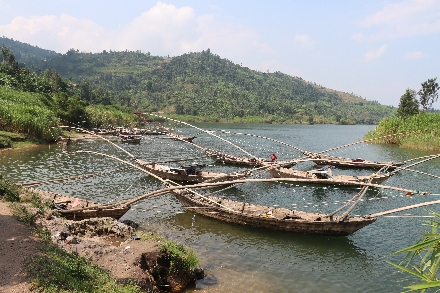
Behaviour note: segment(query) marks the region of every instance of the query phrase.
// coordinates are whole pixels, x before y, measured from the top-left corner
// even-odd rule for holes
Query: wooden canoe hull
[[[207,155],[211,157],[216,163],[234,165],[248,166],[252,167],[257,166],[269,166],[275,164],[278,166],[282,166],[286,168],[289,168],[297,164],[293,161],[278,161],[274,162],[270,161],[259,161],[242,157],[228,155],[223,153],[217,152],[206,151]]]
[[[139,165],[147,171],[163,179],[168,180],[185,183],[198,183],[209,182],[211,183],[237,180],[246,178],[250,175],[247,173],[233,173],[229,174],[225,173],[207,172],[201,171],[194,175],[185,175],[173,172],[161,165],[144,162],[140,160],[135,160]]]
[[[56,205],[65,204],[66,209],[54,209],[53,211],[58,213],[67,219],[72,220],[82,220],[97,217],[111,217],[116,219],[120,219],[130,208],[130,205],[117,205],[105,207],[96,203],[84,200],[80,200],[81,205],[76,207],[70,207],[70,204],[75,201],[76,198],[47,191],[40,190],[32,188],[28,188],[29,190],[38,194],[41,198],[45,200],[53,203]]]
[[[351,217],[344,221],[338,221],[336,217],[333,221],[329,219],[323,219],[322,215],[290,210],[286,209],[252,205],[244,203],[227,200],[229,204],[235,204],[239,208],[231,210],[220,207],[202,203],[196,199],[193,199],[190,194],[186,194],[181,192],[173,192],[182,205],[195,213],[226,222],[236,224],[281,231],[297,233],[336,236],[347,236],[368,225],[376,221],[376,218],[372,218]],[[272,210],[275,217],[270,217],[262,216],[261,212],[267,210]],[[226,201],[218,198],[209,197],[215,201]]]
[[[101,208],[85,210],[80,211],[62,210],[56,210],[59,214],[69,220],[81,220],[99,217],[109,217],[119,220],[130,208],[130,206],[121,206],[123,207],[109,208]]]
[[[391,177],[391,175],[364,176],[360,176],[356,177],[347,175],[333,175],[333,178],[325,179],[321,179],[313,177],[312,174],[302,171],[285,168],[274,168],[269,170],[272,177],[277,178],[293,178],[298,179],[298,182],[301,182],[301,179],[304,179],[304,182],[309,183],[315,184],[334,185],[360,186],[364,183],[369,181],[371,176],[371,184],[380,184],[382,183]]]
[[[345,158],[341,158],[330,156],[325,156],[321,155],[317,157],[312,157],[311,159],[315,164],[322,165],[329,165],[341,167],[354,168],[363,168],[378,169],[386,167],[390,170],[404,165],[404,162],[377,162],[364,160],[362,161],[358,161],[350,159]]]

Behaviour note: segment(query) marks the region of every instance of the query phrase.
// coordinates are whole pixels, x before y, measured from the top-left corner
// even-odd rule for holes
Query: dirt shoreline
[[[160,288],[155,279],[153,267],[160,263],[160,252],[157,241],[149,240],[143,241],[134,236],[135,229],[128,225],[111,218],[97,218],[80,221],[73,221],[61,219],[50,212],[37,220],[52,233],[51,240],[61,248],[70,253],[74,253],[84,257],[100,267],[110,272],[111,276],[120,282],[126,282],[133,279],[145,292],[181,292],[188,286],[195,285],[196,275],[176,276],[170,275],[166,288]],[[20,222],[12,213],[7,203],[0,200],[0,259],[0,292],[30,292],[30,280],[26,276],[25,260],[39,253],[39,249],[42,244],[41,240],[33,234],[33,229]],[[200,271],[198,277],[203,277],[203,271]]]

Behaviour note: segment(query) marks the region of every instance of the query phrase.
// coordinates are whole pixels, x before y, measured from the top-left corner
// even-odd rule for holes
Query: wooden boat
[[[404,165],[404,162],[392,162],[394,161],[386,162],[378,162],[370,161],[359,158],[354,159],[338,157],[331,156],[314,153],[308,152],[303,153],[312,161],[319,165],[329,165],[341,167],[367,168],[379,169],[384,167],[388,167],[390,169],[394,169],[400,166]]]
[[[140,135],[120,135],[121,141],[122,142],[124,143],[139,144],[142,138],[142,136]]]
[[[186,166],[181,166],[177,168],[172,168],[159,164],[143,161],[144,160],[135,159],[135,162],[141,167],[147,171],[163,179],[166,179],[174,181],[189,183],[215,182],[230,181],[246,178],[250,176],[251,172],[245,172],[224,173],[208,172],[202,171],[202,168],[206,166],[203,164],[193,164]]]
[[[332,174],[330,165],[327,165],[320,168],[314,170],[308,171],[304,171],[286,168],[273,168],[269,170],[270,174],[275,178],[297,178],[299,183],[303,178],[307,183],[320,184],[331,184],[353,186],[358,186],[362,183],[368,182],[374,184],[380,184],[382,183],[393,175],[392,173],[379,174],[375,173],[371,175],[367,176],[336,175]]]
[[[196,137],[197,136],[183,136],[173,133],[169,133],[170,137],[177,141],[184,141],[192,143],[193,141]]]
[[[349,235],[362,228],[376,221],[376,217],[350,217],[334,216],[328,217],[323,214],[312,213],[301,211],[270,207],[257,205],[209,196],[200,196],[181,190],[174,190],[173,193],[182,205],[188,209],[198,214],[230,223],[268,229],[300,233],[325,235],[340,236],[344,236]]]
[[[120,203],[100,204],[67,196],[45,191],[29,188],[33,192],[37,193],[45,200],[53,203],[54,207],[54,211],[69,220],[81,220],[99,217],[109,217],[119,219],[130,209],[130,204]]]
[[[289,168],[297,164],[295,161],[275,161],[275,162],[262,159],[258,160],[255,158],[249,158],[234,156],[224,153],[218,151],[210,150],[205,150],[205,153],[210,157],[217,163],[234,165],[255,166],[257,167],[274,165],[275,164],[282,167]]]

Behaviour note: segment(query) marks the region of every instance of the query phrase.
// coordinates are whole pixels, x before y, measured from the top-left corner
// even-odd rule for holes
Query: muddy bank
[[[133,280],[144,290],[148,292],[181,292],[191,286],[195,286],[196,279],[203,279],[203,271],[179,273],[170,271],[170,263],[158,247],[158,241],[148,240],[140,240],[135,233],[135,229],[127,224],[119,222],[112,218],[95,218],[79,221],[65,220],[50,213],[37,221],[50,230],[52,241],[67,252],[74,253],[84,257],[100,267],[110,272],[112,276],[120,282],[126,282]]]

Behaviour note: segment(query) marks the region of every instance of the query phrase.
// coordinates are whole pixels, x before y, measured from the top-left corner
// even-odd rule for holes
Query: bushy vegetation
[[[180,244],[173,241],[167,240],[159,235],[154,233],[144,231],[140,231],[139,235],[143,241],[150,240],[156,241],[160,242],[159,248],[161,252],[162,256],[170,261],[170,271],[192,271],[196,269],[200,265],[200,260],[195,254],[193,250]]]
[[[186,248],[181,244],[177,243],[173,241],[163,241],[159,246],[161,253],[165,255],[163,256],[170,261],[170,271],[178,271],[183,272],[192,271],[198,267],[200,261],[192,249]]]
[[[388,137],[381,140],[376,140],[376,142],[394,144],[398,145],[402,147],[424,150],[432,150],[436,151],[440,150],[440,114],[422,112],[422,113],[408,117],[408,118],[397,117],[386,119],[380,122],[376,129],[368,133],[365,137],[365,139],[369,139],[377,137],[388,136]]]
[[[19,188],[14,184],[8,180],[4,179],[2,175],[0,175],[0,197],[6,201],[9,202],[16,202],[20,200],[19,194],[20,196]]]
[[[0,66],[0,129],[7,132],[24,134],[27,139],[52,141],[63,133],[58,126],[62,125],[88,127],[117,126],[124,125],[131,126],[135,124],[135,116],[129,108],[119,109],[115,106],[91,104],[80,96],[92,95],[99,101],[98,97],[106,97],[106,92],[99,89],[94,90],[85,85],[78,85],[62,78],[57,72],[47,69],[42,73],[32,72],[27,68],[21,68],[14,55],[9,49],[1,46],[2,59]],[[3,131],[0,135],[0,148],[11,147],[14,141],[9,134],[5,136]]]
[[[128,126],[132,127],[136,125],[136,116],[131,113],[124,112],[112,106],[99,105],[90,105],[85,108],[86,115],[89,125],[92,125],[94,127],[101,127],[105,128],[109,126]]]
[[[60,134],[60,130],[56,128],[59,124],[59,120],[49,108],[44,103],[45,97],[40,94],[31,93],[0,87],[0,94],[1,98],[0,109],[0,128],[6,131],[21,133],[26,134],[31,137],[44,139],[50,141]]]

